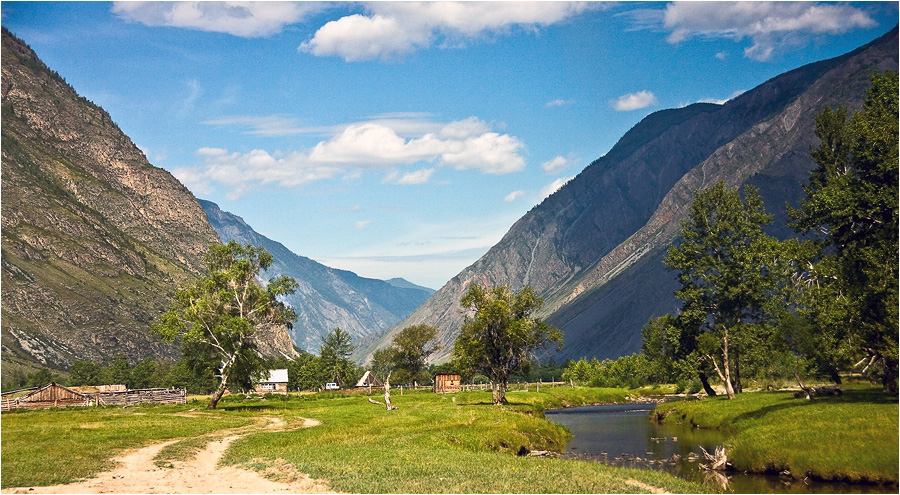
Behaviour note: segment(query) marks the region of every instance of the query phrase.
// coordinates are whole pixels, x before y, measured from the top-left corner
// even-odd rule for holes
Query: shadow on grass
[[[221,407],[222,410],[229,411],[257,412],[279,410],[283,408],[277,408],[271,405],[265,404],[239,404],[237,405],[233,405]]]
[[[768,405],[755,410],[743,413],[735,417],[735,421],[747,419],[759,419],[773,412],[795,407],[804,407],[822,403],[831,404],[897,404],[899,395],[886,393],[877,389],[850,389],[845,391],[839,396],[819,396],[811,400],[786,396],[776,404]]]

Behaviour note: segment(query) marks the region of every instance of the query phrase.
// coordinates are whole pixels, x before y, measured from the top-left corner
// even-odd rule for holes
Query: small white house
[[[257,384],[256,392],[261,394],[268,393],[287,393],[288,389],[288,369],[276,369],[274,370],[269,370],[267,379]]]

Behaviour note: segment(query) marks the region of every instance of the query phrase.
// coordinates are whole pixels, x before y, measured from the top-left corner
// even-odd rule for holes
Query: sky
[[[884,34],[898,23],[898,2],[823,3],[557,2],[351,2],[1,2],[2,24],[27,43],[82,96],[103,107],[153,164],[171,172],[197,196],[243,218],[252,228],[303,256],[368,277],[385,279],[400,277],[435,290],[487,252],[521,216],[611,148],[624,133],[652,112],[702,101],[722,103],[790,69],[848,52]]]

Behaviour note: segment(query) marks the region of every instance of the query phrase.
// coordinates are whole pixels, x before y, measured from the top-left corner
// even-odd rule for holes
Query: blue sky
[[[651,112],[701,101],[723,102],[789,69],[844,53],[883,34],[898,23],[898,2],[828,3],[674,3],[452,2],[430,3],[9,2],[2,2],[2,24],[26,42],[82,95],[103,107],[155,165],[169,170],[198,196],[244,218],[253,228],[302,255],[373,278],[401,277],[436,289],[486,252],[518,218],[604,153],[630,128]]]

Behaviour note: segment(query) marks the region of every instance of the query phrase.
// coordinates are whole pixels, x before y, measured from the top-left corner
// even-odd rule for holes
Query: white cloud
[[[541,168],[548,174],[552,174],[557,173],[567,168],[571,165],[571,160],[562,156],[558,156],[553,159],[542,163]]]
[[[406,173],[397,180],[397,183],[403,185],[413,185],[422,184],[428,182],[435,170],[433,169],[422,169],[417,171]]]
[[[645,108],[657,103],[657,98],[652,92],[644,90],[634,93],[623,95],[611,102],[612,107],[617,111],[628,111]]]
[[[299,22],[308,14],[321,10],[322,6],[309,2],[198,2],[114,2],[111,12],[124,20],[141,23],[150,26],[165,26],[225,33],[242,37],[262,37],[278,33],[287,25]]]
[[[863,10],[847,4],[826,4],[806,2],[737,2],[731,3],[675,2],[667,5],[662,22],[664,29],[671,31],[667,39],[671,43],[678,43],[694,37],[732,39],[737,42],[749,37],[752,44],[744,50],[744,56],[759,61],[769,60],[775,52],[806,45],[815,35],[837,35],[859,28],[868,28],[876,25],[875,21]]]
[[[391,58],[429,47],[438,42],[442,48],[462,46],[487,34],[502,34],[517,26],[529,30],[536,30],[541,26],[551,25],[577,15],[589,8],[600,7],[586,2],[374,2],[367,4],[367,14],[353,14],[325,24],[310,39],[297,49],[318,56],[339,56],[349,62]]]
[[[715,58],[720,59],[718,60],[723,60],[727,57],[727,53],[724,51],[720,51],[715,54]]]
[[[401,174],[396,168],[423,162],[465,170],[478,170],[486,174],[502,175],[524,169],[524,144],[516,137],[491,131],[490,126],[476,117],[448,123],[406,120],[395,126],[392,119],[381,119],[350,124],[343,128],[334,127],[335,134],[308,149],[289,152],[270,152],[258,149],[245,153],[238,153],[219,148],[200,148],[197,152],[200,162],[197,167],[176,169],[175,175],[191,189],[208,190],[216,183],[228,188],[237,196],[254,184],[276,184],[289,187],[340,176],[357,178],[369,170],[394,170],[384,181],[402,184],[419,184],[427,182],[434,172],[434,168],[426,168]],[[236,117],[211,122],[219,125],[248,123]],[[393,127],[419,133],[409,137],[401,136]],[[426,130],[436,131],[422,134]]]
[[[722,105],[746,92],[746,90],[737,90],[728,97],[723,99],[709,98],[704,98],[699,100],[695,103],[712,103]],[[684,107],[692,103],[687,103],[680,106]]]
[[[507,202],[512,202],[514,201],[525,194],[523,190],[518,190],[510,193],[504,197],[504,201]]]
[[[362,220],[364,221],[359,221],[355,222],[354,227],[359,230],[367,228],[372,222],[370,221],[372,220]]]
[[[539,194],[541,198],[541,200],[545,199],[554,193],[571,180],[574,179],[574,176],[566,178],[559,178],[555,180],[543,188],[541,190]]]
[[[545,107],[549,108],[565,106],[574,103],[574,99],[557,99],[547,102],[545,105]]]

